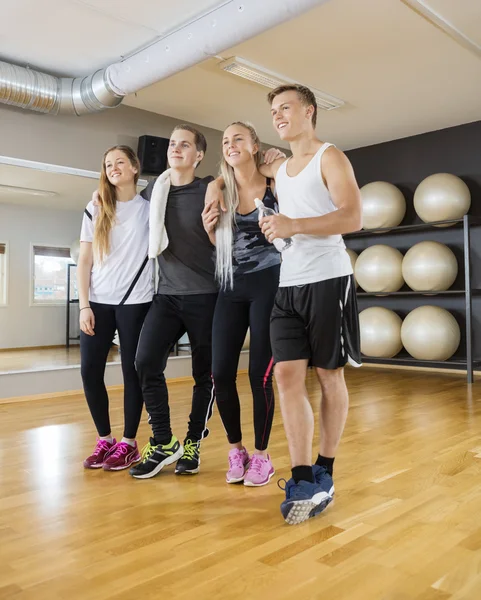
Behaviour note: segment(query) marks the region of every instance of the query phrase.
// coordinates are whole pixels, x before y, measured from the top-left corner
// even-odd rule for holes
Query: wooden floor
[[[335,468],[336,500],[324,514],[297,527],[284,524],[278,508],[283,496],[275,481],[289,475],[289,458],[278,410],[273,430],[271,451],[277,473],[270,485],[260,489],[224,484],[228,450],[217,413],[211,421],[212,435],[203,444],[201,474],[188,478],[176,477],[170,467],[153,480],[133,481],[127,472],[111,473],[83,470],[82,461],[92,448],[95,435],[82,397],[0,405],[0,599],[163,600],[237,599],[422,600],[479,600],[481,596],[481,383],[475,383],[470,391],[463,376],[367,369],[348,370],[352,408]],[[184,436],[191,387],[186,383],[171,385],[171,409],[176,435]],[[245,440],[252,450],[251,408],[245,374],[239,378],[244,408]],[[119,393],[113,395],[112,420],[116,436],[121,435],[122,414]],[[317,384],[310,378],[309,387],[313,404],[318,404]],[[144,418],[140,433],[142,443],[148,438],[148,428]]]
[[[45,348],[22,348],[6,350],[0,350],[0,373],[15,371],[34,371],[51,368],[61,368],[80,364],[80,349],[79,345],[72,345],[69,349],[64,346]],[[120,359],[117,347],[113,347],[108,356],[107,362],[118,362]]]
[[[4,350],[0,350],[0,374],[15,371],[37,371],[47,369],[75,366],[80,365],[80,349],[79,345],[72,345],[69,349],[63,346],[44,348],[23,348]],[[116,363],[120,362],[120,355],[117,347],[113,346],[107,358],[107,363]],[[178,354],[182,356],[188,355],[188,352],[181,350]]]

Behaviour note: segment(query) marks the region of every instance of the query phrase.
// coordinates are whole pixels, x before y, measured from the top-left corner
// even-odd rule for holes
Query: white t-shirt
[[[322,236],[299,234],[293,236],[293,245],[282,253],[280,287],[285,287],[308,284],[352,274],[351,262],[341,235]],[[325,143],[318,151],[302,171],[297,175],[292,177],[287,174],[287,160],[280,166],[276,175],[276,189],[278,197],[279,212],[293,219],[298,218],[318,217],[337,210],[322,177],[321,168],[322,155],[332,144]]]
[[[149,203],[143,199],[140,195],[136,195],[130,202],[117,202],[116,207],[117,222],[112,229],[110,240],[110,251],[101,264],[94,261],[91,274],[89,299],[93,302],[116,305],[120,304],[142,266],[148,254],[149,226]],[[137,304],[151,302],[154,293],[152,260],[148,260],[141,273],[125,304]],[[80,238],[80,242],[93,242],[95,220],[98,215],[98,208],[91,201],[87,206],[83,219]]]

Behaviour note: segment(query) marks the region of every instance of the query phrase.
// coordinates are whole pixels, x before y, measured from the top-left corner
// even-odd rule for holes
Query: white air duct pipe
[[[36,71],[0,62],[0,103],[51,114],[74,114],[79,115],[99,111],[119,105],[123,97],[203,61],[328,1],[324,0],[229,0],[122,61],[114,64],[89,76],[74,79],[58,78]]]

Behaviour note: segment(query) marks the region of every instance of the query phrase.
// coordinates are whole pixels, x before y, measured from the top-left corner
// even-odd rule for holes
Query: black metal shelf
[[[412,231],[433,230],[442,231],[443,228],[449,225],[451,230],[454,227],[464,227],[464,217],[463,219],[447,220],[428,223],[417,223],[405,225],[401,225],[396,227],[390,227],[371,229],[365,229],[347,234],[343,235],[344,239],[351,239],[359,237],[390,233],[403,233]],[[481,217],[477,217],[469,216],[470,221],[470,225],[481,225]]]
[[[394,358],[386,359],[367,357],[363,358],[364,363],[383,364],[403,364],[407,366],[423,366],[437,368],[444,368],[449,367],[467,370],[467,383],[473,383],[473,372],[475,366],[481,365],[481,361],[473,358],[472,296],[479,294],[481,290],[471,288],[471,227],[481,225],[481,217],[465,215],[462,219],[439,221],[432,223],[418,223],[390,228],[383,228],[372,230],[363,230],[342,236],[347,240],[367,236],[377,236],[382,238],[383,233],[401,233],[413,231],[433,230],[440,235],[453,228],[462,228],[463,243],[464,281],[465,289],[456,289],[437,292],[406,290],[395,292],[377,293],[358,291],[356,296],[366,298],[440,296],[460,296],[465,298],[465,358],[455,357],[445,361],[428,361],[415,359],[408,354],[401,354]],[[450,228],[436,227],[440,225],[450,225]]]
[[[461,296],[465,295],[467,289],[463,289],[459,290],[457,289],[455,290],[450,290],[434,292],[432,291],[425,291],[403,290],[395,292],[357,292],[357,296],[361,297],[365,297],[406,296],[439,296],[448,295],[452,296],[456,295]],[[475,290],[470,290],[473,295],[481,293],[481,290],[477,289]]]
[[[70,298],[71,282],[71,269],[78,266],[75,264],[71,263],[67,265],[67,284],[66,321],[66,349],[70,348],[70,341],[79,341],[81,336],[72,337],[70,334],[70,305],[75,304],[79,304],[79,299],[74,298]]]
[[[362,356],[362,362],[368,364],[402,364],[406,366],[410,366],[438,368],[444,368],[448,366],[454,368],[467,369],[468,365],[468,360],[464,357],[452,358],[444,361],[428,360],[420,360],[406,354],[402,354],[392,358],[379,358]],[[481,361],[473,361],[473,367],[481,365]]]

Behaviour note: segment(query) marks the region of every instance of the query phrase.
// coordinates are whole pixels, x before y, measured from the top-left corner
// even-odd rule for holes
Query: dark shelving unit
[[[79,342],[81,336],[72,337],[70,333],[70,312],[71,306],[79,303],[79,299],[71,298],[71,285],[72,277],[71,273],[72,269],[77,267],[77,265],[73,263],[67,264],[67,287],[66,326],[66,349],[70,348],[70,342],[75,341]]]
[[[394,357],[388,359],[363,356],[363,361],[367,364],[401,364],[406,366],[438,368],[453,368],[467,371],[467,382],[472,384],[474,369],[481,365],[481,360],[474,359],[473,346],[473,328],[472,299],[474,295],[480,294],[481,290],[472,288],[471,268],[471,231],[472,227],[481,225],[481,218],[466,214],[462,219],[402,225],[394,227],[363,230],[342,236],[346,239],[346,244],[349,248],[349,240],[369,236],[378,238],[375,243],[380,243],[385,234],[403,234],[408,232],[425,231],[435,231],[439,236],[440,242],[444,232],[450,231],[454,228],[463,230],[463,265],[459,265],[459,273],[464,268],[464,287],[460,289],[452,289],[440,292],[424,291],[415,291],[408,289],[403,289],[397,292],[373,293],[357,290],[357,296],[361,298],[371,298],[381,301],[385,297],[426,297],[464,297],[465,336],[465,347],[459,349],[449,360],[441,361],[417,360],[404,350]]]

